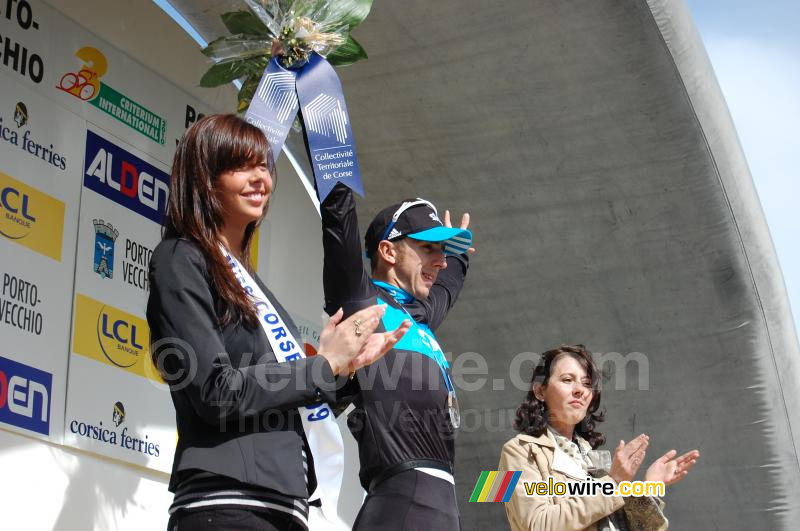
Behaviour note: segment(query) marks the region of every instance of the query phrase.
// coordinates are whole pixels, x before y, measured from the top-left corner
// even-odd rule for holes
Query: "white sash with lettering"
[[[313,457],[318,487],[309,499],[320,499],[322,503],[322,512],[326,520],[333,524],[340,522],[337,512],[339,493],[341,489],[344,461],[344,447],[340,431],[328,404],[322,402],[318,404],[298,408]],[[246,270],[227,249],[221,248],[236,278],[255,301],[261,324],[278,362],[288,362],[306,357],[303,344],[294,337],[269,299]]]

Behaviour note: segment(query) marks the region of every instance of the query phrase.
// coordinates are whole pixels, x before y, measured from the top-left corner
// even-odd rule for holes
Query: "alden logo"
[[[163,145],[165,141],[167,121],[99,80],[107,73],[108,63],[103,53],[92,47],[82,47],[74,55],[84,63],[77,72],[66,72],[61,78],[56,88],[92,105],[157,143]]]
[[[80,294],[76,295],[73,347],[75,353],[146,378],[161,381],[150,360],[149,349],[150,336],[146,321],[114,307]]]
[[[91,131],[87,131],[85,158],[84,186],[153,221],[160,224],[166,207],[169,188],[169,176],[164,172],[133,155]]]
[[[60,262],[65,207],[64,203],[27,185],[0,172],[0,235]]]
[[[52,385],[52,374],[5,358],[0,356],[0,422],[18,427],[45,435],[49,435],[50,419],[50,397]]]

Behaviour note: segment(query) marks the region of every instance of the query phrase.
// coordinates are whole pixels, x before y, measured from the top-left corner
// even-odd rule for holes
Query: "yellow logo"
[[[0,173],[0,235],[57,261],[61,261],[62,241],[65,207],[64,203],[1,172]]]
[[[150,335],[146,321],[109,305],[80,294],[76,294],[73,352],[103,363],[158,382],[162,381],[151,361],[149,349]]]
[[[102,52],[92,47],[87,46],[79,49],[74,55],[85,62],[78,72],[68,72],[63,75],[59,82],[57,88],[74,96],[82,100],[87,101],[94,99],[100,90],[101,86],[100,78],[104,76],[108,68],[108,64],[106,59]]]

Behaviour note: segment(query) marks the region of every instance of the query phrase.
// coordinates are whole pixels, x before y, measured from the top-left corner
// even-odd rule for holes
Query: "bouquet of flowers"
[[[332,66],[342,66],[367,58],[366,51],[349,33],[365,19],[371,8],[372,0],[243,0],[248,9],[224,13],[221,18],[231,35],[220,37],[211,42],[202,52],[217,61],[201,78],[200,85],[204,87],[214,87],[240,79],[244,79],[238,94],[238,113],[247,109],[264,71],[273,55],[279,55],[281,64],[286,68],[296,68],[304,65],[312,51],[321,54]]]

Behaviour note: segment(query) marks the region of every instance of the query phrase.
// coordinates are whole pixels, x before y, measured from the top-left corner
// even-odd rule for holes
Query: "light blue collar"
[[[411,294],[400,288],[382,281],[372,279],[373,284],[385,290],[393,297],[395,301],[401,304],[407,304],[412,302],[416,299]]]

